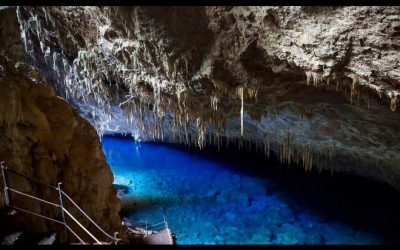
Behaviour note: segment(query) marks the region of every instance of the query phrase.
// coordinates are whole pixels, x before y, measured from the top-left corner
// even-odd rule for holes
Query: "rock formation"
[[[121,222],[119,217],[120,203],[116,196],[116,190],[113,186],[113,175],[105,159],[98,136],[94,128],[85,120],[63,99],[55,95],[54,91],[41,80],[40,73],[30,66],[23,63],[14,64],[0,56],[0,160],[6,161],[8,168],[19,172],[45,183],[56,186],[58,182],[62,182],[62,188],[95,221],[109,233],[122,232]],[[50,201],[59,204],[57,191],[38,185],[23,178],[9,173],[9,185],[15,189]],[[12,192],[11,199],[12,205],[56,219],[61,220],[60,209],[35,201]],[[53,222],[21,212],[17,217],[24,229],[36,232],[58,231],[64,241],[64,228]],[[107,240],[95,227],[74,208],[70,202],[65,199],[65,207],[85,226],[102,240]],[[3,189],[3,181],[1,181],[0,202],[0,208],[5,205]],[[81,232],[70,218],[69,225],[78,232]],[[85,233],[79,233],[82,237],[90,242],[88,237],[84,237]],[[79,242],[72,237],[74,242]]]
[[[234,143],[243,148],[249,147],[276,155],[281,161],[303,165],[307,171],[315,168],[352,173],[386,182],[400,190],[400,182],[398,130],[400,118],[397,108],[400,82],[399,52],[400,7],[245,7],[234,7],[19,7],[15,9],[23,48],[26,52],[28,63],[38,68],[60,96],[65,97],[97,130],[99,134],[114,132],[129,133],[142,140],[164,140],[196,145],[200,147],[210,144],[221,146]],[[6,55],[13,59],[15,51],[4,50]]]

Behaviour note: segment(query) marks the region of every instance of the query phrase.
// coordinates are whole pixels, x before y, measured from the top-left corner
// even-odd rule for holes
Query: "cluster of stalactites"
[[[262,153],[269,158],[272,151],[282,165],[288,165],[295,164],[303,167],[305,171],[310,171],[314,169],[319,170],[330,168],[332,175],[335,168],[335,145],[328,145],[316,150],[310,145],[306,144],[293,144],[293,136],[289,132],[287,135],[280,143],[278,137],[272,134],[267,134],[263,140],[255,139],[251,140],[247,140],[242,137],[231,137],[226,134],[222,136],[214,130],[206,131],[203,120],[200,117],[197,121],[197,128],[201,130],[200,136],[193,136],[192,132],[189,135],[182,130],[178,130],[173,133],[172,137],[168,138],[168,141],[182,143],[188,146],[196,146],[202,149],[207,146],[217,146],[219,151],[222,145],[226,147],[226,148],[235,147],[241,150],[250,152],[252,151]]]
[[[211,109],[217,111],[218,109],[218,104],[220,100],[218,96],[214,94],[210,96]]]
[[[157,116],[154,110],[149,108],[150,104],[142,102],[139,98],[133,98],[128,102],[123,104],[127,117],[127,123],[130,125],[139,124],[140,133],[147,133],[154,140],[158,140],[177,143],[181,143],[187,146],[193,146],[203,149],[207,146],[217,146],[219,151],[222,145],[228,148],[235,145],[239,150],[262,152],[269,158],[272,151],[282,165],[293,164],[302,165],[306,171],[310,171],[314,168],[320,170],[323,168],[327,168],[330,163],[332,174],[334,169],[333,156],[335,150],[335,146],[327,146],[325,150],[320,149],[316,150],[308,144],[301,145],[293,143],[295,140],[293,134],[288,133],[280,139],[276,133],[265,134],[264,139],[257,139],[255,138],[247,140],[242,137],[238,137],[234,135],[229,135],[223,125],[226,119],[218,116],[213,116],[191,114],[188,108],[189,97],[187,91],[182,89],[177,96],[177,105],[175,109],[163,111],[171,115],[172,127],[167,126],[169,123],[164,121],[165,117],[161,118]],[[161,100],[159,106],[167,109],[174,106],[170,104],[164,107]]]
[[[327,87],[328,85],[329,87],[330,81],[335,80],[336,82],[336,91],[342,91],[346,94],[349,84],[345,81],[341,81],[334,76],[324,75],[311,71],[305,71],[306,76],[306,80],[308,87],[312,81],[313,87],[319,87],[321,83],[325,82]],[[357,95],[357,99],[360,100],[360,94],[362,90],[360,83],[360,77],[356,74],[352,73],[347,76],[352,80],[350,84],[350,103],[353,104],[353,97]],[[397,105],[397,96],[400,94],[396,91],[390,91],[386,93],[390,100],[390,109],[395,112]],[[377,93],[381,99],[383,91],[378,88],[373,88],[371,89]],[[368,109],[369,107],[369,98],[368,91],[366,95],[368,103]],[[372,88],[367,88],[370,89]]]
[[[335,145],[330,145],[322,147],[317,150],[310,145],[304,144],[293,144],[294,139],[292,133],[287,133],[286,139],[285,137],[279,146],[278,157],[282,165],[285,163],[289,165],[292,163],[298,165],[302,164],[303,168],[307,171],[311,171],[314,166],[320,171],[330,165],[331,173],[332,175],[335,167],[334,155],[335,153]]]
[[[315,72],[310,71],[306,71],[307,83],[307,85],[310,85],[311,81],[312,81],[314,87],[318,87],[318,84],[323,82],[322,81],[326,78],[324,76],[319,74]],[[329,77],[327,77],[327,85],[329,85]]]
[[[125,53],[121,46],[122,61],[103,55],[99,48],[91,46],[79,49],[78,56],[70,66],[63,52],[58,52],[48,46],[50,39],[45,35],[49,33],[36,15],[32,14],[31,20],[27,21],[21,19],[21,15],[18,10],[18,20],[21,26],[21,35],[26,51],[34,58],[34,47],[31,42],[32,38],[36,36],[40,43],[42,53],[48,66],[53,68],[56,75],[68,88],[66,95],[80,96],[87,103],[87,93],[91,94],[100,106],[110,108],[111,93],[104,82],[115,81],[117,89],[121,83],[129,86],[129,95],[127,100],[121,103],[119,107],[124,107],[127,125],[134,126],[136,120],[142,133],[148,132],[154,139],[164,139],[166,133],[164,125],[165,112],[173,113],[173,140],[183,142],[188,145],[196,145],[202,150],[207,144],[221,146],[221,137],[225,134],[227,147],[230,140],[240,148],[251,148],[252,142],[243,140],[244,128],[244,100],[247,96],[257,101],[257,89],[253,86],[241,86],[236,89],[236,93],[229,93],[227,86],[222,81],[212,80],[217,91],[210,97],[210,105],[213,112],[200,114],[192,112],[188,109],[189,95],[188,90],[177,83],[177,106],[171,107],[170,102],[167,108],[163,106],[161,94],[161,85],[155,80],[141,74],[140,64],[135,53]],[[240,114],[240,139],[228,137],[224,128],[225,118],[219,111],[220,97],[216,93],[232,95],[239,97],[241,103]],[[276,144],[275,149],[282,162],[298,162],[302,158],[304,168],[309,171],[318,160],[314,158],[311,148],[306,146],[294,147],[290,136],[288,135],[287,142],[282,142],[280,149]],[[190,51],[167,62],[168,68],[168,78],[176,80],[182,80],[193,71],[190,64],[192,55]],[[154,90],[153,99],[144,101],[136,96],[140,92],[137,88],[140,81],[151,83]],[[319,75],[313,72],[306,72],[308,86],[312,80],[314,88],[325,80],[328,86],[330,78]],[[265,153],[268,157],[271,151],[270,144],[272,139],[268,137],[262,141],[254,140],[257,151],[262,144]],[[55,28],[54,21],[49,12],[44,8],[45,23],[50,23]],[[351,97],[355,95],[358,78],[354,75],[351,91]],[[391,103],[392,111],[396,108],[397,95],[393,95]],[[196,128],[197,135],[193,136],[188,130],[190,125]],[[132,62],[133,70],[125,67]],[[119,72],[115,76],[108,72]],[[98,115],[93,111],[94,118]],[[150,110],[150,102],[153,108]],[[146,50],[146,45],[142,48]]]
[[[59,28],[47,7],[42,7],[43,14],[36,12],[24,7],[17,7],[17,17],[20,27],[21,37],[27,54],[36,66],[40,66],[41,62],[38,61],[38,55],[42,55],[43,60],[47,67],[53,69],[52,76],[55,79],[45,79],[48,81],[55,82],[54,86],[59,95],[63,95],[68,100],[71,96],[75,98],[80,99],[85,103],[89,101],[90,96],[97,102],[100,107],[110,109],[110,98],[109,88],[103,83],[103,79],[111,83],[108,65],[102,58],[101,53],[93,46],[88,45],[86,48],[80,48],[78,43],[68,29],[66,29],[66,35],[78,50],[78,57],[73,61],[72,65],[69,63],[62,47],[56,49],[52,47],[55,39],[62,46],[63,43],[60,36]],[[37,39],[41,49],[37,49],[34,45]],[[21,17],[29,16],[25,18]]]

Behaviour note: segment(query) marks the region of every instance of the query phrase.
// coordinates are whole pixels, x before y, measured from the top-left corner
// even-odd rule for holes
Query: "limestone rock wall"
[[[6,161],[8,168],[57,187],[57,182],[62,182],[62,189],[85,211],[102,227],[111,234],[122,230],[121,223],[119,216],[120,203],[116,196],[116,191],[113,185],[113,175],[105,159],[98,136],[94,128],[85,120],[63,99],[55,95],[54,91],[41,80],[40,73],[32,67],[22,63],[14,64],[0,56],[0,160]],[[9,173],[9,184],[16,189],[59,204],[58,194],[52,190],[32,183],[22,178]],[[34,232],[46,232],[58,230],[60,237],[64,237],[64,227],[58,227],[55,223],[24,213],[20,213],[17,217],[23,227]],[[59,209],[13,194],[11,198],[12,204],[28,210],[61,220]],[[106,240],[100,232],[88,223],[68,201],[64,199],[65,204],[74,215],[97,236],[102,240]],[[4,196],[2,188],[0,194],[0,206],[4,207]],[[69,219],[71,227],[80,232],[77,226]],[[2,179],[0,186],[4,187]],[[78,241],[72,237],[74,242]],[[88,236],[83,238],[89,240]]]
[[[316,168],[353,173],[386,182],[400,190],[400,171],[398,167],[400,146],[398,99],[400,79],[399,27],[400,21],[400,7],[328,7],[275,6],[203,7],[68,7],[19,7],[15,9],[20,30],[21,41],[30,63],[40,70],[48,83],[54,86],[57,94],[64,97],[95,127],[99,134],[110,132],[128,132],[143,140],[166,140],[193,144],[203,148],[207,144],[235,143],[243,148],[249,143],[268,154],[275,154],[283,162],[296,162],[308,170]]]

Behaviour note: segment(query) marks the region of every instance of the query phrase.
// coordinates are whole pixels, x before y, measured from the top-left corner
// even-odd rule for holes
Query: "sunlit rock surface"
[[[398,129],[400,117],[396,108],[400,82],[399,51],[400,7],[244,7],[20,7],[12,9],[16,12],[22,45],[28,56],[28,62],[40,69],[48,83],[54,86],[58,95],[65,97],[100,133],[130,133],[143,140],[161,140],[189,143],[202,147],[211,142],[217,144],[240,143],[239,138],[244,138],[242,148],[246,148],[249,140],[259,150],[276,153],[280,160],[302,164],[306,170],[316,168],[353,173],[387,182],[400,190]],[[8,51],[9,58],[14,55]]]
[[[105,230],[110,233],[122,232],[121,222],[119,217],[120,203],[116,196],[117,190],[112,187],[113,181],[113,175],[106,161],[95,129],[76,112],[65,100],[56,96],[53,90],[44,84],[38,71],[25,64],[18,63],[15,65],[0,56],[0,159],[7,163],[8,168],[19,172],[45,183],[56,186],[58,182],[62,182],[62,188],[84,211]],[[34,183],[10,173],[8,177],[10,187],[54,203],[59,204],[59,195],[57,191]],[[13,224],[19,224],[27,232],[51,232],[58,229],[60,239],[65,240],[63,226],[26,213],[18,213]],[[51,218],[61,220],[60,208],[53,207],[13,193],[11,199],[11,205],[47,216]],[[106,241],[103,235],[64,198],[65,206],[81,223],[100,239]],[[91,242],[87,235],[81,232],[77,225],[69,219],[69,224],[86,242]],[[0,206],[2,210],[5,204],[3,189],[3,179],[1,179]],[[3,232],[7,225],[1,225]]]

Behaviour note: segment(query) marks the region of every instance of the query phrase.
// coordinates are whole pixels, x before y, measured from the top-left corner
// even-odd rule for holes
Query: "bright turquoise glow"
[[[341,199],[327,191],[322,192],[320,188],[324,184],[318,183],[314,186],[309,182],[314,179],[307,177],[298,177],[296,182],[281,176],[277,173],[273,174],[239,170],[246,167],[246,163],[236,163],[219,161],[163,144],[137,143],[130,139],[103,137],[102,142],[104,151],[114,174],[116,184],[130,185],[129,193],[124,197],[124,203],[132,205],[124,209],[131,224],[142,225],[147,220],[150,224],[160,222],[165,214],[172,230],[177,237],[177,244],[377,244],[387,242],[386,238],[372,229],[349,221],[370,211],[352,211],[351,204],[344,204],[354,199],[350,197]],[[260,171],[268,166],[259,165]],[[303,187],[310,187],[304,193]],[[247,164],[257,164],[252,161]]]

